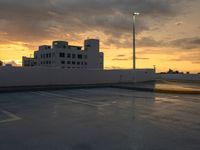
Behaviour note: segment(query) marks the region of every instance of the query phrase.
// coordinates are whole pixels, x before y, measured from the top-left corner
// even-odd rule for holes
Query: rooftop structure
[[[25,67],[39,66],[52,67],[58,67],[72,69],[76,68],[77,69],[103,69],[104,63],[104,55],[99,49],[99,40],[95,39],[88,39],[84,41],[84,47],[83,51],[81,46],[77,46],[69,45],[68,42],[64,41],[53,41],[52,46],[48,45],[44,45],[40,46],[38,50],[34,52],[34,58],[23,57],[22,60],[24,68]]]

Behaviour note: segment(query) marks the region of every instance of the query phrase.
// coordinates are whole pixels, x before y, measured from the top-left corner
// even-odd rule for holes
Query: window
[[[52,57],[55,57],[55,51],[52,55]]]
[[[89,44],[87,44],[86,47],[91,47],[91,45]]]
[[[76,58],[76,54],[72,54],[72,58]]]
[[[46,54],[46,58],[50,57],[48,56],[50,55]]]
[[[67,55],[67,58],[71,58],[71,54],[69,52]]]
[[[85,55],[85,59],[87,59],[87,55]]]
[[[61,64],[65,64],[65,61],[61,61]]]
[[[78,59],[82,59],[82,55],[80,54],[78,54]]]
[[[59,53],[59,56],[63,58],[64,56],[65,58],[65,53]]]
[[[46,60],[46,64],[49,64],[48,60],[47,62]]]
[[[85,62],[85,65],[87,65],[87,62]]]
[[[81,66],[82,65],[85,63],[81,62]]]
[[[77,65],[80,65],[80,62],[77,62]]]
[[[72,61],[72,64],[75,65],[75,61]]]
[[[49,53],[49,58],[51,58],[51,53]]]
[[[71,64],[71,62],[69,61],[67,61],[67,64]]]

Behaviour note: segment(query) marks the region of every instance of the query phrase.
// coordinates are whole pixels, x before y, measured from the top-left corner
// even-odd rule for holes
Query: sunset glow
[[[55,40],[65,40],[72,44],[83,46],[82,41],[88,38],[96,38],[100,39],[101,45],[101,49],[105,55],[105,69],[128,68],[132,68],[132,25],[131,10],[137,9],[141,14],[138,18],[136,27],[137,33],[137,47],[136,51],[137,55],[137,68],[152,68],[156,64],[157,72],[166,71],[170,68],[172,69],[186,72],[187,71],[196,73],[200,71],[200,22],[198,14],[198,8],[200,1],[188,1],[184,0],[180,2],[152,0],[148,1],[141,0],[114,2],[109,1],[95,2],[88,4],[92,1],[86,0],[84,4],[78,1],[74,2],[70,0],[69,1],[59,0],[54,1],[48,0],[42,2],[30,0],[19,2],[15,0],[11,3],[9,1],[0,0],[0,59],[5,63],[11,63],[15,65],[21,65],[21,56],[31,56],[39,45],[48,44]],[[106,4],[109,8],[103,8]]]

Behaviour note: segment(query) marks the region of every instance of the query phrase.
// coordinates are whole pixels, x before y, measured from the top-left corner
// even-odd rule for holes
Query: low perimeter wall
[[[176,81],[187,81],[196,82],[200,82],[200,74],[158,74],[157,77],[157,79],[171,80]]]
[[[71,69],[51,68],[47,68],[31,67],[33,68],[25,67],[0,67],[0,88],[4,87],[8,87],[33,86],[39,86],[70,85],[88,85],[99,84],[126,83],[137,82],[150,81],[155,80],[156,76],[154,71],[153,69],[135,70],[89,70]]]

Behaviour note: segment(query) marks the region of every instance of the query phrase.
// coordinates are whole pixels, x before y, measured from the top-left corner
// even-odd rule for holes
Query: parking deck
[[[200,150],[200,95],[191,95],[165,94],[149,92],[143,92],[111,88],[97,88],[93,89],[79,89],[69,90],[47,91],[42,91],[11,93],[0,93],[0,150],[90,150]]]

